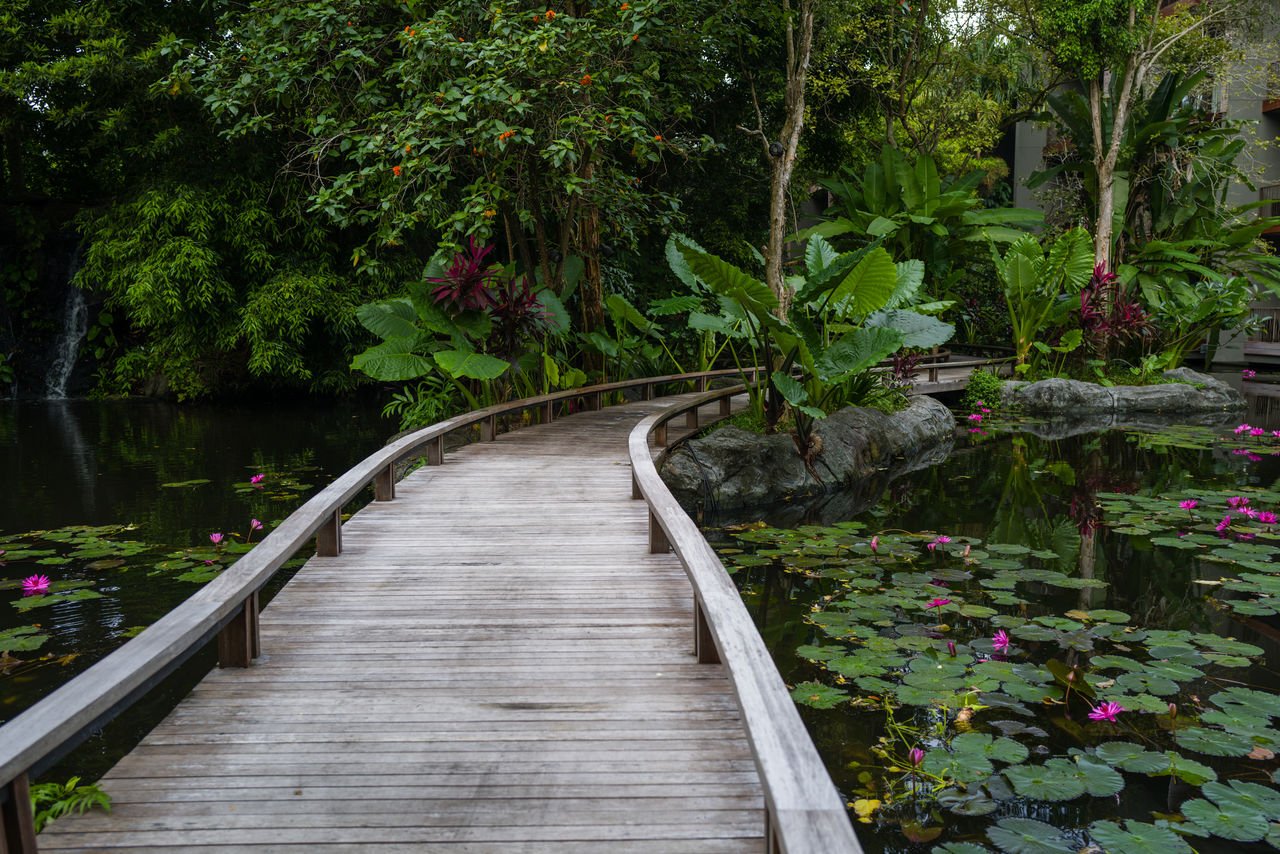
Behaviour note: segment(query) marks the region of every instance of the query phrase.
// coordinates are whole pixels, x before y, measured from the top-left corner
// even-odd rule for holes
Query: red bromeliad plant
[[[1115,273],[1106,271],[1104,265],[1095,265],[1090,281],[1080,293],[1080,306],[1081,328],[1090,349],[1096,354],[1105,357],[1109,342],[1125,343],[1129,341],[1147,339],[1152,331],[1152,321],[1146,311],[1135,301],[1127,299],[1118,289],[1118,277]]]
[[[427,282],[437,285],[430,291],[435,302],[455,311],[474,310],[484,310],[494,303],[489,288],[501,275],[500,268],[486,263],[485,259],[492,251],[492,247],[481,247],[470,236],[468,250],[456,252],[450,265],[441,276],[426,278]]]

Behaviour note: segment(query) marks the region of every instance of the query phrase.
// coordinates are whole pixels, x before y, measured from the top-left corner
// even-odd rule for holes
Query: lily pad
[[[1177,745],[1197,752],[1215,756],[1244,756],[1253,750],[1253,742],[1245,737],[1220,731],[1201,728],[1190,728],[1185,730],[1179,730],[1176,737]]]
[[[1161,772],[1170,767],[1170,760],[1166,755],[1146,750],[1138,745],[1126,742],[1109,742],[1098,746],[1094,754],[1103,762],[1130,772],[1148,774]]]
[[[1004,769],[1003,773],[1013,786],[1018,795],[1046,801],[1062,801],[1071,800],[1084,794],[1086,790],[1085,782],[1074,771],[1046,766],[1020,765]]]
[[[50,636],[39,633],[39,626],[21,626],[0,631],[0,654],[15,651],[32,651],[37,649],[48,640]]]
[[[1039,821],[1023,818],[1006,818],[987,830],[987,836],[999,849],[1007,854],[1075,854],[1076,849],[1052,826]]]
[[[796,685],[791,694],[794,701],[800,704],[822,709],[830,709],[850,699],[847,693],[818,682],[804,682]]]
[[[1107,821],[1094,822],[1088,829],[1094,840],[1107,854],[1191,854],[1192,849],[1182,838],[1169,829],[1131,820],[1122,828],[1118,823]]]
[[[1204,799],[1193,799],[1182,804],[1182,813],[1187,819],[1213,835],[1236,841],[1257,841],[1263,839],[1269,831],[1269,824],[1262,814],[1252,808],[1237,802],[1230,802],[1220,805],[1216,805]]]

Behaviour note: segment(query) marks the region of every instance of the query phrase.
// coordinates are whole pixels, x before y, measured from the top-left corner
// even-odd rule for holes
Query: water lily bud
[[[956,645],[954,641],[947,641],[947,648],[950,654],[953,658],[957,656],[957,652]]]
[[[917,747],[918,748],[912,748],[909,752],[909,758],[913,767],[918,768],[921,764],[926,753],[921,749]]]
[[[1168,710],[1170,718],[1176,718],[1177,714],[1177,707],[1176,703],[1170,702],[1168,705]]]

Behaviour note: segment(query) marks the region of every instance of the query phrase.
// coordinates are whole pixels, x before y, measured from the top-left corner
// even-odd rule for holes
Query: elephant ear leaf
[[[877,312],[867,318],[865,326],[898,330],[903,336],[902,347],[927,349],[940,346],[950,340],[955,330],[953,325],[929,316],[905,309],[894,309]]]
[[[809,275],[815,275],[828,266],[837,258],[839,253],[820,235],[814,235],[809,240],[806,246],[805,255],[806,265]]]
[[[897,280],[894,290],[884,308],[891,309],[910,304],[915,298],[923,282],[924,276],[924,263],[919,258],[896,263]]]
[[[408,299],[400,298],[365,304],[356,308],[356,315],[360,322],[371,332],[385,340],[398,339],[415,339],[420,331],[416,323],[418,315],[413,305]]]
[[[841,317],[864,316],[883,307],[893,294],[897,281],[897,268],[886,250],[882,247],[877,247],[861,259],[835,289],[831,298],[831,305]]]
[[[433,354],[436,363],[455,378],[465,377],[480,380],[491,380],[501,376],[510,366],[506,361],[483,354],[466,352],[458,350],[443,350]]]
[[[354,357],[351,366],[380,381],[403,381],[415,379],[433,371],[433,363],[421,354],[413,352],[418,342],[418,336],[399,338],[391,338],[372,347]]]
[[[826,383],[838,383],[852,375],[868,369],[897,350],[903,339],[902,333],[895,329],[879,328],[856,328],[848,332],[822,354],[815,359],[815,374]]]
[[[712,291],[740,303],[755,315],[766,315],[778,305],[777,299],[768,286],[729,263],[715,256],[682,243],[678,247],[692,273],[710,287]]]

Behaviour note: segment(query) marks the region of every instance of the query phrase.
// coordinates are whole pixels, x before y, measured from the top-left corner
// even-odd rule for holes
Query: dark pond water
[[[0,716],[6,721],[114,649],[190,595],[317,490],[381,445],[396,427],[366,403],[283,402],[271,405],[180,406],[144,401],[0,401],[0,550]],[[157,721],[213,663],[212,651],[207,649],[51,772],[50,779],[79,774],[95,779]],[[24,597],[21,581],[35,574],[49,578],[48,593]],[[275,592],[288,574],[282,571],[266,594]],[[216,546],[209,535],[223,534]],[[250,530],[256,519],[264,528]]]
[[[807,725],[847,801],[867,811],[858,832],[868,852],[1145,852],[1191,851],[1162,821],[1188,828],[1180,809],[1198,813],[1213,835],[1186,837],[1198,852],[1263,851],[1280,845],[1280,788],[1272,781],[1280,739],[1269,715],[1280,715],[1280,618],[1270,606],[1280,541],[1265,513],[1280,511],[1280,444],[1274,397],[1253,397],[1248,412],[1205,425],[1072,433],[1061,424],[993,425],[989,414],[977,433],[962,428],[946,462],[864,487],[857,495],[714,521],[708,532],[731,568],[788,685],[795,685]],[[1249,496],[1260,517],[1235,516],[1234,527],[1217,530],[1235,495]],[[1125,704],[1115,721],[1088,719],[1089,712],[1112,698]],[[1241,421],[1268,431],[1264,437],[1233,432]],[[1246,714],[1222,692],[1243,690],[1230,698],[1259,704]],[[1234,782],[1265,785],[1267,792],[1222,788]],[[993,644],[996,630],[1012,641],[1006,650]],[[924,758],[914,771],[909,748],[921,749]]]

